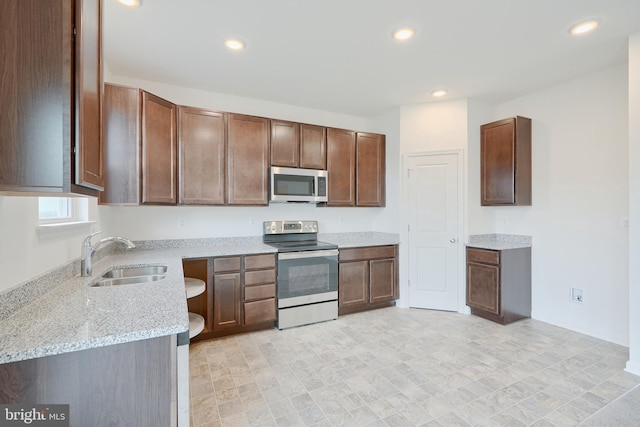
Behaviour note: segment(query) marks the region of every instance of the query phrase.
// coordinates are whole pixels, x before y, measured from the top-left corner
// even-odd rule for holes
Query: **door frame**
[[[466,230],[467,226],[466,209],[467,192],[466,167],[467,162],[465,149],[452,149],[450,150],[439,150],[403,153],[402,157],[401,176],[401,185],[400,234],[401,242],[406,242],[405,246],[400,244],[400,259],[405,261],[401,262],[400,277],[400,298],[398,302],[399,307],[409,308],[409,289],[408,285],[410,273],[409,258],[409,233],[408,233],[410,200],[408,180],[408,162],[410,158],[429,156],[456,155],[458,172],[458,228],[457,232],[458,246],[458,291],[457,312],[469,314],[470,310],[466,303],[466,280],[465,257]]]

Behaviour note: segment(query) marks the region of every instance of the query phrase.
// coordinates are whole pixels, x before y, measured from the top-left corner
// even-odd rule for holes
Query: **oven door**
[[[330,250],[308,251],[282,253],[278,254],[278,275],[277,279],[279,308],[290,307],[324,301],[337,300],[338,294],[338,250]]]

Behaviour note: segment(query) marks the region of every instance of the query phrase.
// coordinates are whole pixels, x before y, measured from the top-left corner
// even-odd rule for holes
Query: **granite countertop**
[[[276,248],[262,243],[261,237],[239,238],[168,240],[136,242],[137,248],[132,250],[118,250],[93,263],[93,277],[79,277],[79,260],[75,261],[0,294],[0,364],[18,361],[186,332],[189,326],[182,266],[182,259],[265,253],[276,253]],[[117,265],[163,264],[168,266],[166,278],[161,281],[106,287],[94,287],[88,286],[94,279]],[[359,233],[323,234],[318,239],[347,247],[398,244],[400,239],[394,233]]]
[[[525,248],[532,246],[532,237],[523,235],[493,234],[484,234],[480,235],[469,235],[469,243],[466,244],[467,247],[495,250],[501,250]]]

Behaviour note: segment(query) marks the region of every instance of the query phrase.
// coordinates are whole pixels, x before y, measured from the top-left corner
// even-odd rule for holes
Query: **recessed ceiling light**
[[[589,20],[591,21],[586,21],[578,24],[572,27],[571,26],[570,33],[573,35],[582,35],[590,32],[597,28],[598,24],[599,25],[598,21],[594,20]]]
[[[140,0],[116,0],[120,3],[125,6],[130,7],[138,7],[140,4]]]
[[[225,39],[224,43],[226,47],[232,50],[242,50],[245,46],[243,42],[237,39]]]
[[[439,90],[435,90],[430,94],[434,97],[441,97],[447,94],[448,93],[447,90],[443,89],[437,89]]]
[[[404,41],[409,39],[413,37],[414,33],[413,29],[406,27],[408,28],[401,28],[393,32],[393,38],[397,41]]]

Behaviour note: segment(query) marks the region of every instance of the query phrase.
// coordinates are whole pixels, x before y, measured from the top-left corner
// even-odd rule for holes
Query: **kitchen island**
[[[70,404],[71,425],[95,425],[93,416],[99,416],[101,421],[128,422],[145,419],[158,419],[158,425],[175,425],[177,406],[177,351],[189,327],[183,272],[183,260],[238,255],[275,253],[277,249],[262,243],[262,237],[142,241],[132,250],[123,250],[114,246],[96,255],[92,277],[80,277],[79,259],[3,292],[0,299],[0,376],[3,380],[0,390],[0,403],[23,403]],[[105,273],[120,266],[167,265],[166,278],[156,281],[115,286],[95,287],[89,286]],[[373,233],[326,234],[322,237],[344,247],[398,244],[397,234]]]

